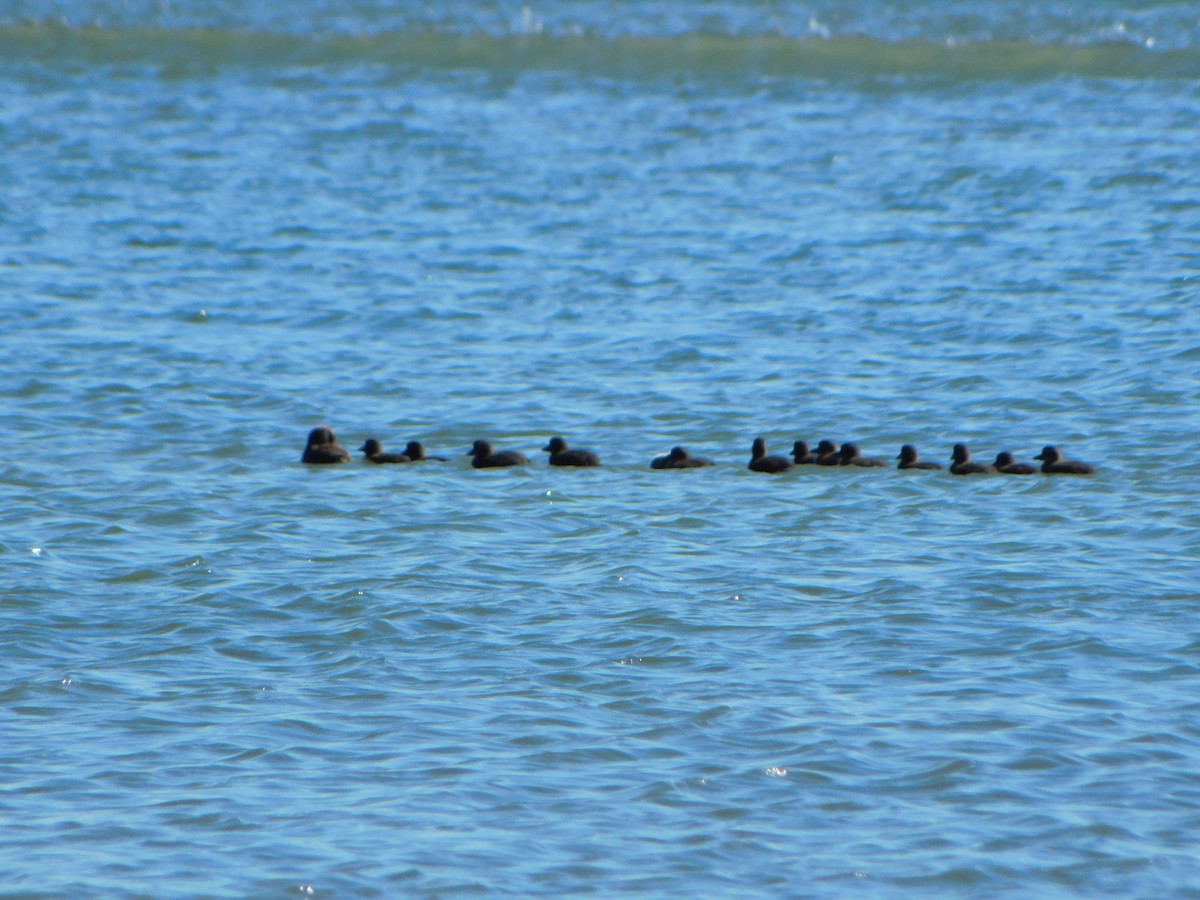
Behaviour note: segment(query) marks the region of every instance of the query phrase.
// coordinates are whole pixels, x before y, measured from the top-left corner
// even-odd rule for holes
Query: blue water
[[[857,3],[444,4],[0,3],[0,318],[6,451],[0,464],[0,890],[7,896],[1183,896],[1200,896],[1200,580],[1196,480],[1200,472],[1200,21],[1191,4]],[[960,440],[985,462],[1004,449],[1027,461],[1049,443],[1099,468],[1086,478],[803,468],[774,478],[746,470],[751,441],[760,434],[780,454],[797,438],[851,440],[889,460],[904,442],[943,463]],[[369,436],[395,451],[417,438],[448,462],[307,467],[298,462],[308,429],[326,423],[354,450]],[[555,434],[602,455],[598,470],[551,470],[539,449]],[[535,460],[521,470],[472,471],[465,450],[480,437]],[[649,459],[679,443],[718,462],[709,470],[652,471]]]

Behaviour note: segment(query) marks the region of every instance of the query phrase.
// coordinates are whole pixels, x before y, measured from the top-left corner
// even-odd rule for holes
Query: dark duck
[[[334,433],[330,428],[323,426],[312,428],[307,439],[307,443],[302,455],[302,462],[308,464],[332,464],[349,462],[351,458],[349,452],[338,442]]]
[[[563,466],[578,467],[597,466],[601,463],[599,457],[591,451],[579,449],[571,449],[563,438],[554,436],[542,450],[550,454],[549,464],[553,466]]]
[[[982,474],[995,471],[992,466],[977,462],[972,460],[969,448],[964,443],[956,443],[952,451],[950,473],[957,475]]]
[[[906,444],[901,447],[897,459],[899,460],[897,468],[904,470],[914,469],[919,470],[940,470],[944,468],[940,463],[920,460],[919,454],[914,445]]]
[[[704,458],[692,456],[686,448],[676,445],[669,453],[655,457],[651,462],[651,468],[658,469],[676,469],[702,467],[712,465],[712,461]]]
[[[875,467],[885,467],[889,465],[882,459],[862,456],[859,447],[853,443],[847,443],[842,445],[840,452],[840,466]]]
[[[473,456],[472,465],[475,468],[507,467],[527,464],[528,460],[524,455],[516,451],[494,451],[491,443],[485,440],[476,440],[466,455]]]
[[[998,473],[1012,475],[1026,475],[1035,474],[1037,469],[1030,464],[1017,462],[1013,454],[1007,451],[998,453],[993,466]]]
[[[781,473],[791,468],[793,464],[791,460],[781,456],[768,455],[765,440],[760,437],[753,440],[751,460],[748,467],[751,471],[769,473]]]
[[[811,450],[807,442],[803,440],[798,440],[793,443],[792,456],[795,465],[811,465],[817,463],[818,454]]]
[[[1041,472],[1048,474],[1095,474],[1095,468],[1087,463],[1065,459],[1057,446],[1047,445],[1035,459],[1042,461]]]
[[[375,464],[400,463],[408,463],[412,458],[405,454],[387,453],[383,451],[380,442],[373,438],[366,440],[360,449],[367,460]]]
[[[427,455],[425,447],[421,442],[415,441],[409,441],[406,446],[403,452],[410,460],[415,461],[435,460],[436,461],[446,461],[446,457]]]
[[[840,448],[836,442],[829,440],[821,440],[815,452],[816,456],[815,464],[822,466],[837,466],[841,464]]]

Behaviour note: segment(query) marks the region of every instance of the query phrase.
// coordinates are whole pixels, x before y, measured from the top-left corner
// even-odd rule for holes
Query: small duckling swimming
[[[899,461],[897,468],[904,470],[910,469],[931,470],[940,470],[944,468],[940,463],[920,460],[918,452],[914,445],[907,444],[902,446],[897,457]]]
[[[445,457],[437,456],[430,456],[426,454],[426,450],[423,444],[417,441],[409,441],[406,446],[403,452],[411,461],[423,461],[428,460],[443,461],[447,461]]]
[[[840,452],[840,466],[877,467],[886,467],[887,463],[880,459],[862,456],[859,447],[853,443],[847,443],[842,445]]]
[[[380,442],[374,438],[366,439],[364,444],[360,449],[368,461],[376,464],[397,463],[407,463],[411,461],[410,457],[404,454],[387,453],[383,452]]]
[[[792,467],[792,461],[784,457],[767,455],[766,441],[759,436],[752,443],[752,456],[748,467],[751,471],[769,473],[780,473],[786,471]]]
[[[953,446],[952,457],[951,474],[960,475],[991,473],[996,470],[991,466],[973,461],[968,447],[962,443],[958,443]]]
[[[579,449],[575,450],[570,449],[566,441],[560,437],[550,438],[548,445],[542,448],[544,452],[550,453],[549,464],[553,466],[560,466],[583,467],[600,465],[600,460],[596,453],[586,450]]]
[[[349,462],[351,458],[349,453],[337,440],[332,430],[325,426],[319,426],[311,430],[308,436],[306,446],[302,455],[302,462],[308,464],[332,464]]]
[[[524,455],[516,451],[505,451],[495,452],[490,442],[483,440],[476,440],[466,455],[473,456],[472,465],[475,468],[505,467],[528,464],[528,460]]]
[[[1057,446],[1048,445],[1043,448],[1042,453],[1034,458],[1043,461],[1041,472],[1048,474],[1094,474],[1096,470],[1092,465],[1078,461],[1066,460]]]
[[[651,462],[650,466],[654,469],[677,469],[709,466],[713,463],[709,459],[692,456],[688,450],[680,446],[676,446],[667,454],[656,456]]]
[[[1024,463],[1020,463],[1016,461],[1012,453],[1007,451],[999,452],[993,464],[994,470],[1001,474],[1018,475],[1024,475],[1035,474],[1037,470],[1034,466]]]
[[[836,442],[829,440],[821,440],[815,452],[817,457],[815,464],[821,466],[837,466],[841,464],[840,450],[839,446]]]
[[[818,454],[812,451],[806,441],[802,440],[798,440],[794,442],[792,453],[793,460],[795,465],[810,465],[817,463]]]

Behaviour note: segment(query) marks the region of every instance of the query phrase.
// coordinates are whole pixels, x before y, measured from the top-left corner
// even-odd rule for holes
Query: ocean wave
[[[582,34],[464,34],[407,30],[376,34],[312,37],[270,32],[206,29],[71,27],[43,24],[0,26],[0,56],[8,66],[21,63],[70,68],[140,66],[156,67],[174,77],[199,77],[229,68],[278,69],[369,66],[411,71],[470,70],[502,74],[557,71],[611,79],[693,78],[718,80],[805,79],[832,80],[915,78],[959,80],[1049,79],[1066,76],[1126,79],[1192,79],[1200,77],[1200,49],[1161,50],[1131,41],[1047,43],[1030,40],[935,41],[923,39],[885,40],[862,36],[841,37],[762,35],[747,36],[698,32],[673,35],[600,37]]]

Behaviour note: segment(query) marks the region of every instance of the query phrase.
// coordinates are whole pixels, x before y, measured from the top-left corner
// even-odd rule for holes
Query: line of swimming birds
[[[889,467],[890,463],[882,459],[863,456],[857,444],[822,440],[814,450],[803,440],[795,441],[790,458],[768,454],[765,440],[760,437],[753,440],[749,470],[776,475],[798,465],[871,467]],[[949,470],[954,475],[986,474],[1031,475],[1040,471],[1034,465],[1017,461],[1009,451],[1000,452],[992,464],[974,461],[966,444],[958,443],[953,446]],[[331,428],[322,426],[311,429],[301,461],[308,464],[337,464],[351,461],[350,453],[339,443]],[[402,454],[384,452],[378,439],[368,438],[360,449],[367,461],[377,464],[395,464],[431,460],[445,461],[446,457],[428,456],[421,442],[409,441]],[[496,451],[487,440],[476,440],[466,455],[471,456],[473,468],[495,468],[529,464],[529,460],[517,450]],[[553,437],[542,450],[550,454],[549,464],[555,466],[587,467],[601,464],[598,455],[588,450],[572,449],[562,437]],[[1093,474],[1094,467],[1086,463],[1065,459],[1058,447],[1048,444],[1035,459],[1041,461],[1040,472],[1047,474]],[[684,447],[676,446],[670,452],[654,457],[649,466],[655,469],[683,469],[714,465],[711,459],[693,456]],[[921,460],[915,446],[907,443],[901,447],[896,468],[903,470],[940,470],[944,468],[940,463]]]

